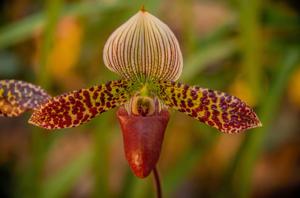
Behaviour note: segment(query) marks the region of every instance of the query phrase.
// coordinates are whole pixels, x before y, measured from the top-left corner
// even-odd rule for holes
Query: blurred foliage
[[[179,39],[184,58],[184,69],[181,79],[193,84],[229,92],[245,100],[258,111],[264,127],[241,134],[233,135],[222,134],[196,121],[174,112],[168,127],[159,164],[165,197],[274,197],[294,197],[300,194],[299,158],[300,126],[300,6],[297,0],[240,1],[162,0],[131,0],[49,0],[45,1],[29,0],[0,1],[0,79],[14,78],[35,83],[44,87],[53,95],[118,78],[102,64],[102,51],[104,44],[110,33],[137,11],[144,4],[147,9],[169,25]],[[77,128],[50,132],[36,129],[26,124],[28,115],[13,119],[0,118],[0,197],[154,197],[151,177],[141,180],[134,177],[125,161],[121,134],[113,112],[108,112],[95,119],[91,123]]]

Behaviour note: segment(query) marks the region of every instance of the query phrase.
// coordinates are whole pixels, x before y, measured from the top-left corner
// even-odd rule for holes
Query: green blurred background
[[[300,3],[296,0],[212,0],[208,1],[192,0],[61,0],[0,0],[0,79],[20,79],[40,85],[53,95],[119,78],[102,64],[102,49],[107,38],[117,27],[138,11],[143,3],[147,10],[161,19],[174,31],[180,43],[184,59],[184,71],[179,81],[228,92],[241,98],[254,107],[262,122],[264,127],[233,135],[223,134],[178,112],[173,112],[165,137],[162,153],[158,165],[162,179],[164,197],[300,197],[300,8]],[[142,180],[133,176],[125,159],[122,138],[114,110],[101,115],[89,123],[78,128],[53,131],[43,131],[27,124],[30,112],[18,118],[0,118],[0,197],[134,197],[155,197],[152,176]]]

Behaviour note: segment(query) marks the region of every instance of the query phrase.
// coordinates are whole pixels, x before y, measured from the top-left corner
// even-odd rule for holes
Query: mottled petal
[[[179,83],[173,82],[160,82],[160,97],[164,104],[169,107],[185,113],[186,114],[206,124],[214,127],[223,132],[228,133],[236,133],[244,131],[247,129],[253,128],[261,126],[261,122],[253,110],[242,101],[238,98],[219,91],[216,91],[195,86],[190,86]]]
[[[13,105],[9,103],[5,100],[1,99],[0,102],[0,117],[16,117],[20,115],[26,111],[26,109],[20,106],[15,104],[16,105]]]
[[[177,39],[169,27],[157,18],[144,10],[141,10],[121,26],[110,36],[105,45],[103,52],[104,63],[110,70],[117,73],[123,77],[129,79],[136,79],[143,80],[149,78],[163,80],[177,80],[182,72],[183,61],[181,51]]]
[[[0,80],[0,116],[14,117],[18,116],[27,110],[35,109],[36,108],[43,103],[47,101],[50,97],[45,91],[38,86],[26,82],[14,80]]]
[[[77,126],[87,122],[96,116],[108,110],[121,105],[125,103],[129,98],[128,87],[132,84],[127,81],[123,80],[119,80],[117,81],[111,81],[105,84],[94,86],[88,89],[82,89],[58,96],[51,99],[46,103],[42,105],[34,112],[29,121],[29,123],[43,128],[50,129],[68,128]]]

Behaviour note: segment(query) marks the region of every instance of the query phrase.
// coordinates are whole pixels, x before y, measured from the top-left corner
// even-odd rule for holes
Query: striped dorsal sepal
[[[45,91],[38,86],[23,81],[11,80],[0,80],[0,116],[11,117],[15,117],[20,115],[26,111],[31,110],[36,108],[47,101],[50,97]]]
[[[166,106],[184,113],[206,124],[216,128],[222,132],[229,133],[236,133],[245,131],[245,130],[261,126],[261,122],[253,110],[238,98],[219,91],[216,91],[195,86],[190,86],[175,82],[167,81],[160,82],[160,98]]]
[[[107,41],[103,50],[103,59],[106,66],[112,71],[122,76],[123,78],[139,80],[149,79],[172,80],[177,80],[181,74],[183,66],[183,60],[179,44],[174,34],[167,25],[145,10],[141,10],[113,32]]]
[[[108,83],[96,86],[86,89],[82,89],[58,96],[53,98],[46,103],[41,106],[34,112],[29,121],[29,123],[43,128],[50,129],[55,129],[75,127],[87,122],[96,116],[108,110],[121,105],[128,101],[130,96],[128,89],[131,83],[122,79],[117,81],[109,81]]]

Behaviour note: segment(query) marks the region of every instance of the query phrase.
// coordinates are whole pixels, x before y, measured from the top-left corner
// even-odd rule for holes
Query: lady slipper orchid
[[[141,178],[148,176],[154,169],[159,157],[165,131],[169,118],[168,108],[177,110],[225,133],[236,133],[262,125],[253,110],[238,98],[222,92],[176,82],[182,73],[183,63],[182,56],[178,41],[169,27],[153,15],[142,9],[112,33],[104,46],[103,57],[105,65],[112,71],[120,75],[122,79],[112,81],[86,89],[82,89],[51,98],[39,89],[29,89],[31,99],[24,103],[22,98],[29,95],[27,89],[21,89],[17,92],[12,91],[7,94],[7,90],[11,90],[10,86],[4,86],[6,81],[0,83],[0,111],[2,115],[18,115],[26,109],[35,109],[28,123],[47,129],[57,129],[75,127],[87,122],[96,116],[115,107],[120,107],[116,114],[122,130],[126,158],[134,174]],[[8,102],[13,110],[7,110],[6,103]],[[17,113],[12,113],[15,106],[19,106]],[[39,107],[28,105],[40,103]]]

